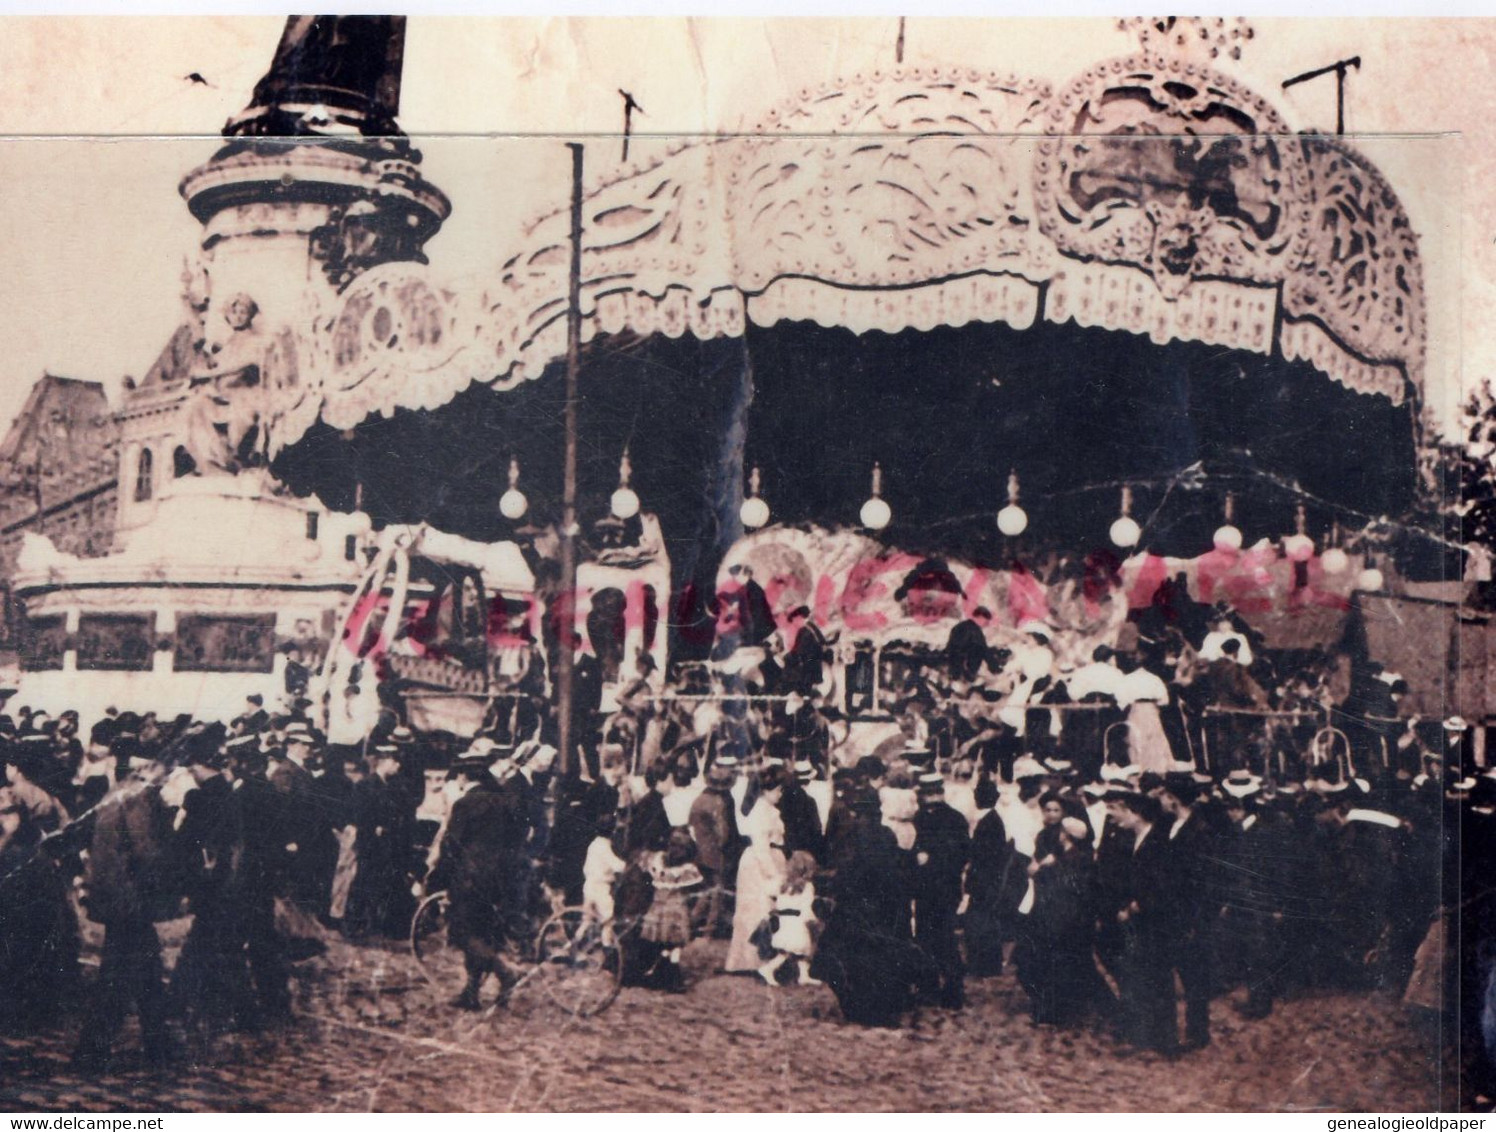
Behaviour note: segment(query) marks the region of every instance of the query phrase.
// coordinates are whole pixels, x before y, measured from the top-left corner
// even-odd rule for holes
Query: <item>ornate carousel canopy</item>
[[[1417,240],[1394,192],[1371,164],[1342,138],[1295,135],[1271,104],[1210,64],[1177,51],[1106,61],[1061,88],[975,69],[913,69],[860,77],[802,91],[751,134],[682,144],[591,187],[585,194],[582,299],[585,338],[623,332],[709,339],[796,319],[865,333],[997,322],[1022,330],[1040,321],[1131,332],[1159,342],[1190,341],[1304,362],[1353,391],[1416,405],[1423,380],[1425,319]],[[559,190],[556,209],[532,223],[486,294],[456,293],[419,261],[374,266],[346,286],[289,355],[284,341],[265,366],[270,454],[295,443],[318,420],[347,429],[372,415],[438,408],[473,384],[505,389],[537,377],[565,351],[568,204]]]

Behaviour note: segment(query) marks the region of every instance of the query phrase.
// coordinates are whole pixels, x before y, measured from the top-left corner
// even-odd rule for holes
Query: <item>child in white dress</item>
[[[613,885],[626,868],[625,862],[616,854],[611,841],[614,823],[609,819],[599,823],[596,835],[590,844],[583,865],[584,882],[582,892],[583,913],[586,917],[604,925],[605,940],[610,946],[612,942],[611,922],[615,911]]]
[[[815,858],[809,852],[797,851],[789,858],[786,878],[774,901],[774,914],[777,925],[769,941],[775,955],[757,972],[769,985],[776,985],[778,972],[787,965],[795,972],[800,985],[821,985],[808,973],[814,949],[814,933],[816,889],[813,880],[818,867]]]

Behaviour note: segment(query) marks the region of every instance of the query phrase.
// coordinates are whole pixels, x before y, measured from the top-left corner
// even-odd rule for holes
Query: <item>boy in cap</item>
[[[703,875],[703,897],[698,903],[699,930],[710,933],[714,938],[728,938],[731,933],[732,910],[729,897],[725,891],[724,879],[734,876],[741,841],[731,790],[736,774],[736,766],[724,766],[720,757],[707,769],[705,790],[693,801],[688,817],[688,825],[697,846],[697,865]]]

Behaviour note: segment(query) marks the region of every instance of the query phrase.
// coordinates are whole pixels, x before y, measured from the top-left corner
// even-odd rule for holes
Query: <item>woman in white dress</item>
[[[736,879],[736,901],[731,941],[724,969],[728,972],[756,972],[764,961],[751,937],[771,913],[775,898],[782,888],[788,869],[783,851],[784,827],[778,806],[784,785],[782,768],[770,767],[761,775],[759,796],[742,824],[742,832],[749,842],[740,859]]]
[[[1119,706],[1127,711],[1128,743],[1131,764],[1144,772],[1168,773],[1174,761],[1174,756],[1162,723],[1161,708],[1169,703],[1169,688],[1160,677],[1138,665],[1135,659],[1127,658],[1122,661],[1125,672],[1117,684],[1116,698]]]

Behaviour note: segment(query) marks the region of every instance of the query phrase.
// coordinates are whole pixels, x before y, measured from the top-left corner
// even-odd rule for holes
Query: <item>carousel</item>
[[[532,648],[550,660],[567,638],[620,682],[646,652],[658,671],[711,656],[730,567],[750,561],[780,623],[803,605],[835,645],[826,694],[876,715],[879,679],[848,690],[849,669],[881,671],[884,651],[940,648],[952,626],[983,605],[995,645],[1037,618],[1062,631],[1074,651],[1121,636],[1167,581],[1256,617],[1287,648],[1341,640],[1347,615],[1379,603],[1432,602],[1450,641],[1459,598],[1446,585],[1450,549],[1395,560],[1378,520],[1414,507],[1427,356],[1419,242],[1392,186],[1348,139],[1298,133],[1271,102],[1222,68],[1238,25],[1199,20],[1200,37],[1145,35],[1142,53],[1099,63],[1060,86],[964,65],[857,75],[797,92],[745,135],[636,145],[637,163],[556,191],[556,207],[523,226],[482,287],[450,283],[420,250],[448,209],[380,95],[389,84],[319,92],[314,115],[273,67],[221,151],[182,185],[206,233],[268,223],[299,234],[302,257],[291,302],[260,254],[240,279],[209,269],[191,317],[224,333],[223,354],[256,371],[252,392],[219,381],[217,395],[251,417],[265,466],[289,491],[371,519],[363,578],[339,618],[321,688],[326,703],[368,690],[359,662],[387,654],[430,705],[449,692],[492,705],[499,652]],[[416,625],[445,599],[456,636],[482,647],[422,653]],[[576,445],[574,524],[563,523],[563,454]],[[579,559],[573,593],[562,592],[559,545],[572,538]],[[1424,694],[1443,703],[1455,660],[1445,651]],[[476,725],[471,705],[437,715],[459,731]],[[204,240],[204,258],[231,261],[232,241]],[[933,560],[937,583],[910,586],[907,575]],[[213,321],[234,300],[252,322]],[[1397,644],[1372,625],[1373,649]]]

